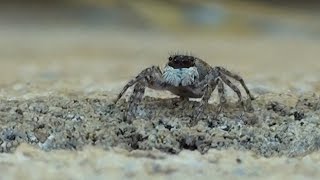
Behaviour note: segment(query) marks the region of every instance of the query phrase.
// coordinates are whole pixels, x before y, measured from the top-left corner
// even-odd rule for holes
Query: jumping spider
[[[145,69],[139,73],[136,77],[127,83],[122,90],[115,101],[115,104],[122,97],[128,88],[134,85],[133,93],[129,99],[127,112],[125,117],[130,118],[134,117],[136,113],[138,105],[141,101],[145,92],[146,87],[157,90],[167,90],[178,96],[185,99],[192,98],[202,98],[198,110],[194,112],[195,117],[198,117],[204,110],[212,93],[217,86],[220,102],[217,114],[219,114],[225,102],[226,104],[224,83],[230,87],[237,95],[242,106],[244,109],[244,104],[242,100],[242,96],[240,90],[227,78],[232,78],[240,82],[250,99],[253,100],[254,98],[251,94],[244,81],[240,76],[229,71],[222,67],[216,66],[217,67],[212,67],[204,61],[194,56],[188,55],[175,54],[170,56],[162,72],[158,66],[153,66]]]

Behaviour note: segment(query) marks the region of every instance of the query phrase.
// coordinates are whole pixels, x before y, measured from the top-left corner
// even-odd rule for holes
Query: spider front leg
[[[212,94],[216,87],[217,85],[219,98],[219,103],[218,108],[214,117],[216,118],[221,112],[223,108],[226,104],[225,90],[224,87],[222,80],[219,78],[214,76],[207,80],[210,81],[209,85],[206,86],[204,92],[204,94],[200,103],[196,116],[196,118],[200,117],[203,112],[204,112],[205,106],[209,105],[208,104],[208,102]]]
[[[135,85],[134,88],[133,93],[130,97],[128,103],[127,111],[125,114],[125,119],[130,120],[136,116],[137,110],[138,105],[141,101],[145,92],[145,88],[148,87],[161,87],[163,84],[161,77],[162,73],[159,67],[157,66],[153,66],[149,68],[147,68],[142,71],[133,79],[128,82],[121,91],[117,97],[115,101],[116,104],[118,101],[131,86]]]
[[[144,79],[142,79],[142,80],[135,84],[134,88],[133,93],[130,97],[128,103],[127,112],[125,113],[125,117],[127,120],[131,120],[129,119],[134,118],[137,113],[138,106],[141,101],[142,101],[145,91],[145,89],[147,85],[147,81]]]
[[[204,81],[199,84],[202,84],[207,83],[204,88],[204,93],[200,102],[200,104],[197,111],[194,112],[194,116],[193,117],[197,119],[203,114],[205,108],[208,104],[208,102],[210,98],[213,91],[214,91],[220,80],[219,79],[217,76],[213,76],[212,74],[208,74]]]
[[[116,104],[118,101],[124,94],[129,88],[135,84],[140,81],[145,81],[142,79],[146,79],[148,82],[153,83],[151,82],[156,76],[161,77],[162,72],[158,66],[154,66],[147,68],[142,71],[133,79],[128,82],[123,88],[117,97],[114,102]]]

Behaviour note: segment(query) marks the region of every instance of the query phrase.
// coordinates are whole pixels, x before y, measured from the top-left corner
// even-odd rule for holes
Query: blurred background
[[[92,92],[118,89],[125,82],[145,68],[152,65],[164,66],[170,53],[191,53],[207,61],[212,65],[220,65],[242,75],[247,81],[250,87],[260,92],[293,90],[297,92],[320,91],[320,62],[320,1],[314,0],[299,1],[271,0],[201,0],[197,1],[189,0],[89,0],[2,0],[0,7],[0,95],[4,97],[31,94],[47,93],[59,91],[79,91],[88,93]]]

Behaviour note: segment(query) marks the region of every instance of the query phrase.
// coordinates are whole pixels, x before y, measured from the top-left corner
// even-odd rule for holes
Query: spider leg
[[[229,86],[237,95],[239,100],[238,100],[241,104],[242,108],[246,107],[244,105],[243,99],[242,101],[242,96],[241,92],[238,87],[233,84],[225,75],[221,74],[219,76],[223,82]]]
[[[156,66],[152,66],[152,67],[147,68],[142,71],[133,79],[128,82],[123,88],[117,97],[114,102],[115,102],[115,105],[118,101],[124,94],[128,89],[129,88],[135,84],[136,83],[140,81],[145,78],[149,78],[147,77],[151,75],[154,73],[159,73],[161,74],[160,68]]]
[[[222,81],[223,80],[219,80],[218,85],[218,93],[220,102],[218,108],[216,115],[217,113],[217,115],[220,114],[220,113],[226,104],[226,100],[225,93],[224,85]]]
[[[124,119],[131,121],[132,118],[134,118],[137,112],[138,105],[141,101],[145,92],[146,87],[149,87],[154,89],[157,88],[165,88],[165,82],[164,84],[161,77],[162,73],[159,67],[155,66],[151,66],[153,67],[147,68],[141,72],[133,79],[128,82],[124,87],[120,93],[115,101],[115,103],[122,97],[129,87],[133,86],[134,84],[134,89],[132,94],[129,99],[128,102],[127,113],[126,111]]]
[[[247,94],[250,98],[252,100],[254,100],[254,96],[252,95],[251,94],[244,81],[242,77],[238,75],[233,73],[222,67],[214,67],[221,73],[219,74],[223,74],[235,79],[236,80],[240,82],[240,83],[243,87]]]
[[[143,77],[140,77],[140,73],[138,76],[131,80],[126,84],[118,95],[116,99],[114,101],[115,105],[119,100],[124,94],[128,89],[141,79]]]
[[[208,100],[210,99],[212,93],[215,89],[219,82],[220,81],[218,77],[212,76],[208,76],[210,77],[205,79],[209,82],[208,83],[205,87],[203,96],[197,111],[194,112],[194,117],[198,119],[200,116],[204,111],[205,106],[208,104]]]
[[[127,111],[125,115],[125,118],[129,120],[135,116],[137,112],[138,106],[142,99],[143,99],[143,95],[144,95],[147,84],[147,81],[144,79],[142,79],[142,80],[135,84],[134,88],[133,93],[130,97],[128,103]]]
[[[216,77],[214,80],[210,80],[213,81],[207,86],[205,88],[204,94],[199,106],[198,111],[197,110],[196,114],[198,118],[204,110],[204,107],[208,104],[209,98],[210,100],[211,95],[217,86],[219,98],[220,102],[215,117],[219,115],[226,103],[225,91],[223,81],[215,76],[214,76],[211,78]]]

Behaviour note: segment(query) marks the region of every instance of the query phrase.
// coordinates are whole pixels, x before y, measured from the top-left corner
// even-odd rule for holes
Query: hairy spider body
[[[220,102],[217,114],[221,112],[222,106],[226,103],[224,84],[230,87],[237,95],[242,106],[244,106],[242,99],[242,95],[238,87],[233,84],[228,78],[232,78],[240,82],[240,83],[251,100],[255,99],[251,94],[244,81],[238,74],[234,74],[222,67],[216,66],[217,67],[212,67],[204,61],[196,57],[187,55],[172,55],[167,59],[169,60],[162,72],[158,66],[154,66],[147,68],[142,71],[133,79],[127,83],[119,94],[115,102],[116,102],[121,98],[128,88],[134,85],[133,93],[130,97],[128,104],[128,108],[126,118],[131,118],[135,116],[138,104],[140,103],[143,97],[146,87],[158,90],[166,90],[176,95],[186,99],[191,98],[202,98],[198,110],[194,112],[195,116],[199,116],[203,111],[212,93],[217,86]]]

